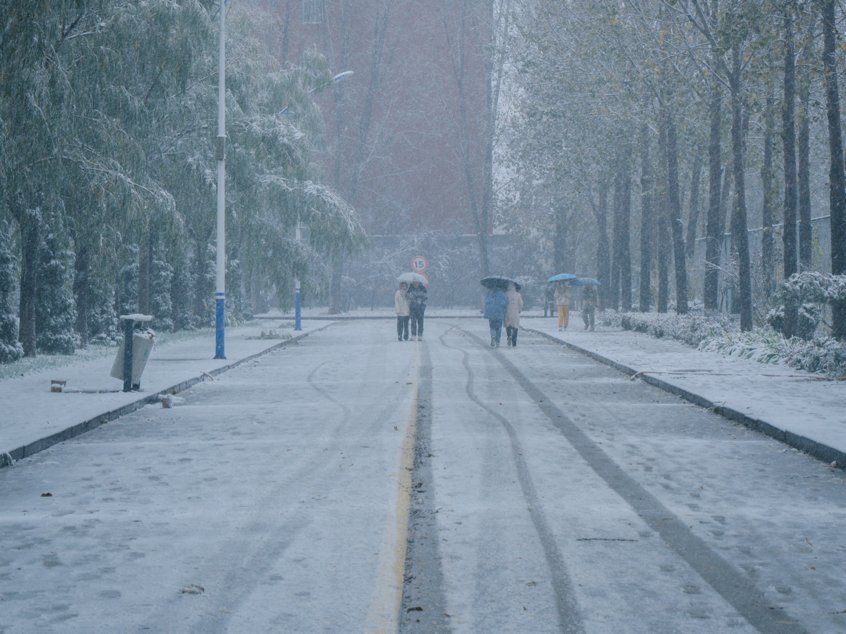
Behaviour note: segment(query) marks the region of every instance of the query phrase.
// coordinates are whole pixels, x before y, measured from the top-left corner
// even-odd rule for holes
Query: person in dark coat
[[[545,288],[544,293],[544,317],[551,316],[549,317],[555,316],[556,313],[555,304],[554,287],[552,283],[548,283]]]
[[[595,325],[595,313],[598,301],[598,294],[595,285],[584,286],[582,292],[582,316],[586,330],[594,331]]]
[[[427,291],[424,285],[418,281],[413,281],[407,293],[410,315],[410,328],[412,338],[416,337],[418,341],[423,340],[424,316],[427,300]]]
[[[508,304],[508,299],[505,292],[501,287],[497,286],[489,290],[485,300],[484,311],[484,316],[489,322],[491,338],[491,347],[499,347],[500,344],[503,322],[506,316],[506,312]]]

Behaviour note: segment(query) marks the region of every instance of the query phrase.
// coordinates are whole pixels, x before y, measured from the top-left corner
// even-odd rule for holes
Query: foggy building
[[[461,2],[449,0],[259,0],[279,24],[272,47],[282,62],[295,65],[304,51],[315,50],[326,56],[333,75],[350,69],[355,74],[316,94],[326,122],[325,180],[358,210],[369,234],[409,235],[432,231],[462,234],[477,233],[474,217],[489,217],[477,211],[489,203],[490,180],[490,104],[489,59],[493,3],[480,0]]]

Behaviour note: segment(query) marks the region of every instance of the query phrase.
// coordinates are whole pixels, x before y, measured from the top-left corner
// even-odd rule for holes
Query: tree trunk
[[[624,160],[624,172],[622,180],[623,187],[620,214],[620,238],[619,242],[620,256],[620,277],[621,307],[624,312],[630,312],[632,308],[632,286],[630,220],[631,216],[631,185],[632,179],[628,160]],[[626,157],[630,153],[626,151]]]
[[[679,187],[677,135],[674,117],[670,104],[666,104],[664,122],[666,129],[667,148],[666,157],[668,196],[667,210],[669,215],[667,220],[672,232],[676,290],[676,313],[681,314],[687,314],[688,308],[686,259],[680,194]]]
[[[332,248],[331,259],[331,273],[329,293],[329,315],[336,315],[342,313],[342,300],[341,296],[342,288],[343,266],[344,255],[343,250],[339,247]]]
[[[784,177],[783,271],[785,280],[798,271],[797,252],[797,179],[796,156],[795,111],[795,57],[793,27],[793,10],[792,3],[788,3],[784,10],[783,20],[785,44],[784,73],[784,97],[782,106]],[[785,310],[783,325],[783,335],[789,338],[796,334],[798,315],[798,309],[794,302],[788,301]]]
[[[620,223],[622,200],[622,191],[623,187],[621,171],[618,164],[614,170],[614,187],[612,207],[612,235],[611,270],[611,279],[609,299],[609,305],[613,310],[618,311],[620,307],[621,256],[620,249]]]
[[[799,66],[802,70],[797,77],[797,88],[800,107],[798,118],[798,137],[797,141],[798,161],[799,267],[800,271],[811,270],[812,264],[812,210],[810,180],[810,145],[811,91],[812,69],[816,38],[815,28],[817,23],[815,12],[811,12],[805,31],[804,41],[799,57]]]
[[[611,297],[610,293],[611,285],[610,246],[608,231],[608,184],[606,179],[602,178],[599,184],[599,201],[596,216],[598,228],[597,254],[597,278],[601,282],[599,296],[600,308],[610,307]]]
[[[730,77],[730,82],[732,101],[732,143],[735,196],[732,223],[732,235],[738,258],[740,305],[740,326],[742,331],[749,331],[753,328],[752,310],[751,277],[746,200],[745,195],[744,148],[744,134],[743,107],[741,89],[741,43],[735,42],[732,48],[732,71]]]
[[[768,298],[772,295],[775,287],[775,260],[774,227],[776,198],[774,187],[774,160],[773,156],[775,128],[775,98],[773,94],[772,82],[768,82],[764,116],[763,160],[761,170],[761,176],[763,193],[761,245],[762,249],[761,265],[764,295]]]
[[[656,239],[658,283],[657,308],[658,313],[667,313],[669,304],[669,264],[671,249],[671,240],[667,220],[669,216],[668,205],[668,193],[667,170],[663,169],[659,171],[660,176],[656,186]],[[665,126],[659,126],[659,165],[666,166],[667,162],[667,138]]]
[[[702,166],[702,154],[697,150],[695,153],[691,176],[691,186],[689,200],[689,212],[685,243],[686,249],[686,253],[688,260],[692,259],[695,253],[695,244],[697,236],[700,214],[700,185]]]
[[[152,314],[151,307],[151,285],[153,250],[153,242],[152,229],[149,224],[144,233],[139,250],[139,270],[138,293],[138,309],[140,313],[148,315]]]
[[[87,348],[90,338],[91,287],[90,273],[91,267],[89,251],[87,247],[83,246],[77,250],[75,261],[74,291],[77,311],[76,324],[76,330],[80,339],[80,347]]]
[[[824,37],[824,53],[823,57],[827,110],[830,158],[830,173],[829,186],[831,239],[831,269],[833,274],[840,275],[846,274],[846,174],[844,174],[844,163],[840,114],[839,92],[837,80],[836,52],[837,36],[835,18],[835,0],[823,0],[822,9],[822,17]],[[846,339],[846,302],[833,302],[833,317],[832,332],[835,337],[841,340]]]
[[[646,124],[641,127],[641,223],[640,236],[640,253],[639,308],[640,312],[647,312],[651,309],[652,301],[651,279],[652,263],[652,241],[654,220],[653,207],[654,196],[651,169],[649,128]]]
[[[721,136],[722,112],[722,95],[720,83],[716,78],[712,78],[711,93],[709,111],[710,115],[709,158],[709,197],[706,227],[706,249],[704,283],[704,306],[706,310],[715,311],[719,310],[719,278],[723,232],[721,205],[722,195],[722,159]]]
[[[24,351],[24,356],[31,357],[36,356],[36,307],[38,258],[41,239],[40,231],[41,215],[39,209],[25,209],[19,217],[21,236],[21,274],[19,308],[19,338]]]
[[[553,262],[554,270],[559,272],[564,271],[570,271],[572,268],[572,260],[571,253],[568,247],[567,240],[571,227],[563,206],[558,206],[555,211],[554,218],[553,253]]]

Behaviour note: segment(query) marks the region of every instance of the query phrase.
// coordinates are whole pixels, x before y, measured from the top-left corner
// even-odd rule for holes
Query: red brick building
[[[326,56],[333,74],[352,69],[354,75],[326,90],[318,98],[326,119],[328,152],[325,163],[325,179],[358,210],[371,234],[413,234],[431,230],[455,233],[477,233],[477,218],[486,218],[490,187],[490,47],[492,16],[492,0],[261,0],[261,4],[278,20],[279,28],[272,44],[281,62],[295,63],[304,50],[314,49]]]

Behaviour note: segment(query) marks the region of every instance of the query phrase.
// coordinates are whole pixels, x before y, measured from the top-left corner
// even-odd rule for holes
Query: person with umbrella
[[[557,281],[554,293],[555,301],[557,307],[558,323],[558,330],[566,329],[569,324],[569,312],[570,294],[568,281]]]
[[[419,280],[411,281],[411,285],[407,293],[410,315],[410,327],[412,339],[415,336],[419,342],[423,339],[424,316],[427,300],[427,291],[424,285]]]
[[[501,338],[501,333],[504,319],[505,319],[508,302],[502,283],[486,284],[489,289],[485,300],[484,309],[484,318],[488,319],[489,323],[491,338],[491,347],[499,347]]]
[[[408,341],[409,337],[409,327],[410,313],[409,304],[407,296],[408,286],[408,282],[402,281],[395,293],[395,311],[397,315],[397,335],[399,341]]]

